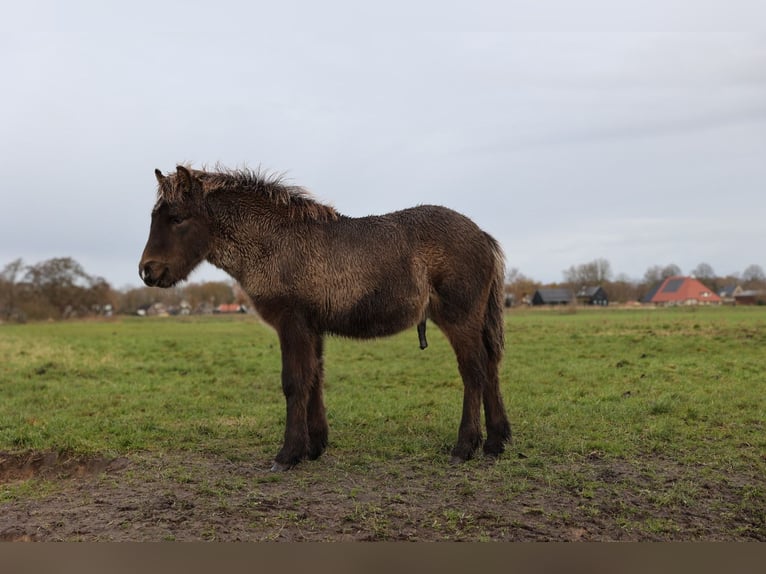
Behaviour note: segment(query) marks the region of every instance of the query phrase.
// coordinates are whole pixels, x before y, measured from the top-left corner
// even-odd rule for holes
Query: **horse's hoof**
[[[494,443],[486,442],[483,446],[485,456],[496,459],[500,457],[505,450],[505,446],[502,442],[498,443]]]
[[[272,466],[270,470],[272,472],[282,472],[290,470],[291,466],[280,463],[275,461]]]
[[[450,464],[453,466],[458,466],[463,464],[467,461],[466,460],[458,456],[453,455],[450,459]]]

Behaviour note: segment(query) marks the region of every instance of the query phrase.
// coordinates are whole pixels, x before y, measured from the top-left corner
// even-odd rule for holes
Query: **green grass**
[[[620,530],[663,538],[680,535],[673,517],[640,510],[690,507],[724,486],[736,494],[719,502],[721,517],[749,517],[748,532],[764,532],[766,490],[757,478],[766,476],[766,406],[763,369],[766,344],[766,311],[757,307],[653,310],[514,311],[507,315],[507,351],[500,376],[515,442],[497,464],[488,467],[481,458],[456,471],[447,464],[461,414],[462,387],[451,348],[434,326],[429,331],[429,348],[420,352],[416,330],[371,343],[329,338],[326,345],[326,399],[330,429],[329,455],[287,479],[298,487],[333,482],[321,472],[353,482],[366,473],[387,469],[381,480],[393,483],[412,481],[409,469],[416,468],[423,483],[447,484],[458,501],[435,512],[429,523],[445,538],[487,539],[486,524],[501,521],[490,512],[460,506],[459,501],[491,496],[500,504],[519,504],[522,519],[570,524],[572,509],[557,509],[523,495],[549,489],[577,501],[577,515],[599,522],[608,514]],[[0,452],[55,451],[79,454],[126,456],[143,453],[185,453],[196,456],[215,456],[241,463],[270,460],[281,444],[284,417],[278,341],[274,332],[253,317],[122,318],[107,322],[73,322],[0,325]],[[347,522],[363,524],[380,539],[395,528],[387,504],[404,508],[398,494],[385,493],[373,501],[350,488]],[[259,476],[252,483],[205,483],[203,495],[227,499],[228,491],[280,485],[282,477]],[[31,486],[15,484],[0,492],[0,501],[23,498]],[[624,499],[627,491],[642,499],[641,505]],[[491,535],[509,531],[512,525],[499,525]],[[178,484],[184,469],[171,469]],[[272,518],[289,524],[288,514]],[[618,474],[630,465],[632,474]]]
[[[504,396],[514,428],[515,449],[530,458],[599,453],[629,457],[645,452],[661,452],[671,456],[730,460],[730,464],[751,464],[766,445],[762,354],[766,345],[766,314],[758,309],[728,309],[583,312],[572,314],[549,312],[514,313],[508,316],[508,349],[502,372]],[[0,450],[67,450],[86,453],[165,449],[232,453],[276,448],[281,438],[283,415],[278,341],[273,331],[253,318],[125,319],[100,323],[48,323],[0,327]],[[326,353],[326,399],[332,434],[332,448],[359,457],[442,456],[454,440],[460,413],[461,385],[451,349],[438,331],[431,328],[429,350],[419,351],[415,331],[372,343],[329,338]]]
[[[730,458],[736,452],[733,462],[752,464],[764,450],[766,410],[763,395],[763,352],[766,345],[766,314],[761,310],[725,308],[692,311],[688,309],[631,311],[583,312],[571,315],[539,314],[510,318],[510,355],[505,367],[509,401],[521,448],[544,455],[598,452],[629,457],[656,451],[675,458]]]
[[[272,333],[255,322],[222,320],[152,321],[128,319],[105,323],[54,323],[2,328],[0,332],[0,390],[4,399],[0,408],[0,450],[69,450],[82,453],[119,452],[152,449],[189,449],[216,450],[256,440],[266,432],[275,441],[281,413],[278,348]]]

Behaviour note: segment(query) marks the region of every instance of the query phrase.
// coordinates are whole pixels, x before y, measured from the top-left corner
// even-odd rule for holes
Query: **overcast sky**
[[[509,266],[543,283],[562,280],[563,269],[601,257],[611,261],[612,271],[640,279],[649,266],[675,263],[686,273],[705,261],[720,275],[743,271],[750,263],[766,267],[766,3],[761,0],[522,1],[250,2],[249,1],[3,1],[0,23],[0,268],[20,256],[28,264],[66,255],[119,288],[140,283],[136,267],[145,242],[155,194],[154,168],[171,172],[177,163],[261,167],[281,172],[348,216],[382,213],[422,203],[443,204],[465,213],[502,242]],[[222,279],[224,274],[205,263],[190,280]]]

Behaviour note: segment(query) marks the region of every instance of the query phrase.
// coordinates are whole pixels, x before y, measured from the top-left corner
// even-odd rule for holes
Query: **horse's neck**
[[[246,282],[247,276],[255,268],[259,267],[259,263],[268,256],[269,246],[274,244],[275,238],[280,237],[279,226],[279,220],[264,213],[257,213],[253,211],[222,211],[216,221],[214,227],[212,246],[207,258],[210,263],[223,270],[241,283]]]

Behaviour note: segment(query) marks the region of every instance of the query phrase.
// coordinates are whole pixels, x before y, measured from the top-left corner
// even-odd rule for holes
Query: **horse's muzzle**
[[[164,284],[169,272],[168,267],[156,261],[147,261],[149,262],[139,264],[139,275],[146,285],[152,287],[158,286],[161,287],[169,286]]]

